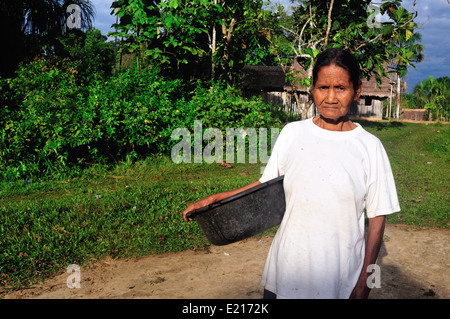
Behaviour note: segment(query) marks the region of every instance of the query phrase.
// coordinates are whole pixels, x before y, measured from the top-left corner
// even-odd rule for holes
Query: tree
[[[7,57],[3,59],[2,58],[0,76],[11,76],[16,68],[18,63],[23,60],[28,58],[32,58],[38,54],[54,54],[55,46],[59,44],[58,38],[67,30],[67,18],[69,13],[65,12],[70,4],[74,4],[78,5],[80,9],[79,16],[81,29],[86,30],[92,26],[92,20],[95,14],[95,9],[89,0],[3,0],[0,4],[0,15],[2,38],[8,49],[6,50]]]
[[[67,32],[62,36],[60,38],[60,43],[56,52],[56,55],[62,58],[68,58],[74,62],[77,66],[78,79],[85,84],[90,81],[95,80],[96,77],[109,77],[112,73],[115,58],[114,53],[114,48],[112,42],[107,42],[107,37],[101,34],[100,30],[91,28],[85,32],[78,30]]]
[[[260,0],[217,0],[222,9],[214,12],[214,22],[213,30],[221,35],[216,46],[216,50],[213,54],[213,59],[214,63],[218,68],[215,70],[220,78],[225,78],[231,82],[235,82],[239,80],[239,75],[242,68],[246,65],[271,65],[275,61],[272,47],[270,41],[267,36],[267,30],[277,26],[276,16],[271,11],[263,9],[264,1]]]
[[[352,51],[360,62],[362,73],[365,78],[375,76],[379,84],[387,74],[386,65],[394,58],[398,61],[407,65],[414,65],[414,55],[409,47],[399,47],[396,39],[402,34],[407,40],[413,35],[418,25],[414,23],[415,16],[400,6],[402,1],[384,1],[378,10],[383,14],[388,14],[390,21],[373,24],[373,7],[368,0],[364,1],[358,0],[334,0],[328,1],[306,0],[300,2],[294,7],[292,15],[286,17],[282,26],[283,32],[289,44],[288,47],[282,36],[272,36],[274,46],[278,48],[277,53],[284,66],[288,64],[290,59],[295,58],[307,72],[307,76],[299,83],[309,88],[311,83],[312,69],[315,59],[319,52],[331,47],[339,47]],[[312,101],[302,109],[302,116],[305,118]]]
[[[148,65],[161,66],[168,75],[176,77],[186,75],[183,66],[189,64],[191,70],[195,70],[197,65],[201,65],[206,54],[209,50],[207,34],[209,1],[197,1],[175,0],[164,1],[142,0],[119,0],[112,3],[113,12],[121,21],[114,25],[115,31],[109,34],[122,39],[120,52],[135,53],[139,69]]]
[[[263,23],[267,20],[270,12],[262,10],[263,0],[166,0],[153,1],[147,0],[119,0],[113,2],[112,7],[120,20],[115,26],[116,31],[110,34],[123,39],[121,48],[122,52],[128,51],[136,55],[139,66],[143,67],[150,65],[161,67],[163,73],[170,76],[189,80],[201,77],[208,78],[212,76],[233,82],[237,79],[241,68],[248,63],[257,63],[263,61],[267,56],[268,42],[263,31]]]
[[[432,76],[429,76],[429,78],[419,83],[414,87],[413,92],[416,97],[416,100],[419,108],[424,108],[430,110],[430,120],[432,116],[432,118],[439,120],[448,119],[450,116],[450,78],[446,76],[436,79]]]
[[[423,52],[425,47],[420,43],[422,37],[420,33],[413,33],[407,29],[406,32],[399,32],[394,34],[391,40],[391,44],[396,50],[392,50],[390,63],[388,67],[391,73],[395,73],[397,82],[396,107],[396,113],[395,117],[399,118],[400,113],[401,79],[406,75],[408,66],[415,68],[415,64],[423,61],[425,57],[424,57]],[[398,20],[405,20],[405,23],[414,23],[409,21],[417,16],[417,12],[415,8],[416,1],[415,0],[412,7],[415,12],[414,17],[407,11],[403,7],[394,11],[391,6],[390,14],[400,17]],[[415,24],[414,27],[418,27]]]

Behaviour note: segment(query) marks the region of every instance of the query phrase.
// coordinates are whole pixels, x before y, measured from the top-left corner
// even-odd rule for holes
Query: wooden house
[[[261,96],[264,102],[272,103],[284,106],[285,109],[293,113],[299,113],[302,106],[307,105],[309,100],[308,89],[299,85],[293,86],[288,82],[281,66],[247,66],[243,69],[244,77],[242,88],[246,96]],[[375,77],[368,80],[362,79],[362,91],[360,99],[354,103],[349,111],[349,116],[381,119],[383,115],[383,101],[387,99],[391,96],[391,86],[388,78],[379,86],[377,86]],[[294,65],[288,68],[287,72],[295,71],[296,77],[300,78],[306,76],[306,72],[298,63],[294,63]],[[315,116],[317,112],[313,105],[308,112],[307,117]],[[302,105],[299,107],[294,95],[294,90],[298,95],[299,101]]]
[[[390,81],[387,77],[378,87],[375,77],[373,77],[368,80],[362,78],[361,96],[357,103],[353,104],[349,111],[349,115],[357,117],[363,117],[381,119],[383,115],[383,104],[384,100],[389,99],[394,92],[394,87],[391,92],[391,86]]]

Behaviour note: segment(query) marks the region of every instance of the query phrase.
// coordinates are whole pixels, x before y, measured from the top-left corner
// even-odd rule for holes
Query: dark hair
[[[361,73],[358,60],[356,58],[352,53],[347,50],[336,48],[330,48],[320,53],[317,57],[317,59],[313,69],[313,87],[315,86],[317,79],[318,73],[323,66],[327,66],[333,64],[343,68],[349,73],[351,82],[353,83],[353,89],[356,91],[359,87],[361,83],[360,80]]]

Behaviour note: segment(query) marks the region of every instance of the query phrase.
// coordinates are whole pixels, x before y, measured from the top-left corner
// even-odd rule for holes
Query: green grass
[[[173,164],[170,159],[155,157],[135,164],[123,163],[112,169],[93,167],[78,177],[68,179],[58,178],[0,183],[0,295],[12,289],[23,288],[55,274],[63,272],[70,263],[80,265],[107,257],[120,258],[191,249],[201,249],[209,244],[196,223],[184,223],[181,218],[181,213],[189,203],[216,192],[233,189],[257,180],[260,176],[261,165],[235,164],[233,168],[226,168],[216,164]],[[449,125],[358,121],[369,131],[379,137],[385,146],[390,159],[395,178],[402,211],[389,217],[388,222],[430,227],[449,228],[449,150],[450,130]]]
[[[107,172],[96,170],[86,171],[82,177],[66,180],[56,180],[4,183],[0,192],[0,291],[25,286],[64,270],[70,264],[82,265],[87,262],[98,260],[106,256],[117,258],[129,256],[137,256],[205,247],[209,244],[196,223],[185,223],[181,217],[181,213],[189,203],[216,192],[232,189],[254,181],[259,178],[260,165],[237,164],[231,169],[217,165],[197,164],[176,165],[168,159],[160,158],[146,160],[126,169],[122,166]]]
[[[392,122],[360,122],[366,129],[380,138],[384,145],[390,159],[402,211],[387,218],[389,223],[402,223],[424,227],[432,227],[449,228],[450,224],[449,217],[449,186],[450,150],[449,146],[450,140],[450,126],[446,124],[427,124]]]

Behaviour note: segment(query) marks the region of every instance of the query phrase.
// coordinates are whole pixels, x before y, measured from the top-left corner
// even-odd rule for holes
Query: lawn
[[[183,223],[181,213],[188,203],[213,193],[236,188],[254,181],[260,177],[261,164],[235,164],[230,168],[215,164],[175,164],[169,158],[154,157],[133,164],[120,162],[113,170],[95,165],[76,178],[56,178],[2,183],[0,191],[0,293],[26,286],[62,271],[70,264],[80,265],[106,257],[121,258],[204,247],[209,244],[196,223]],[[415,225],[419,227],[449,228],[449,153],[450,130],[449,125],[358,121],[368,130],[380,138],[389,156],[396,181],[402,211],[389,217],[387,222]]]
[[[399,198],[402,211],[389,217],[387,222],[396,223],[402,223],[416,225],[420,227],[432,227],[449,228],[450,224],[449,217],[449,194],[450,142],[450,126],[445,124],[426,124],[391,122],[362,122],[363,126],[369,131],[380,138],[384,145],[389,156],[396,183]]]

